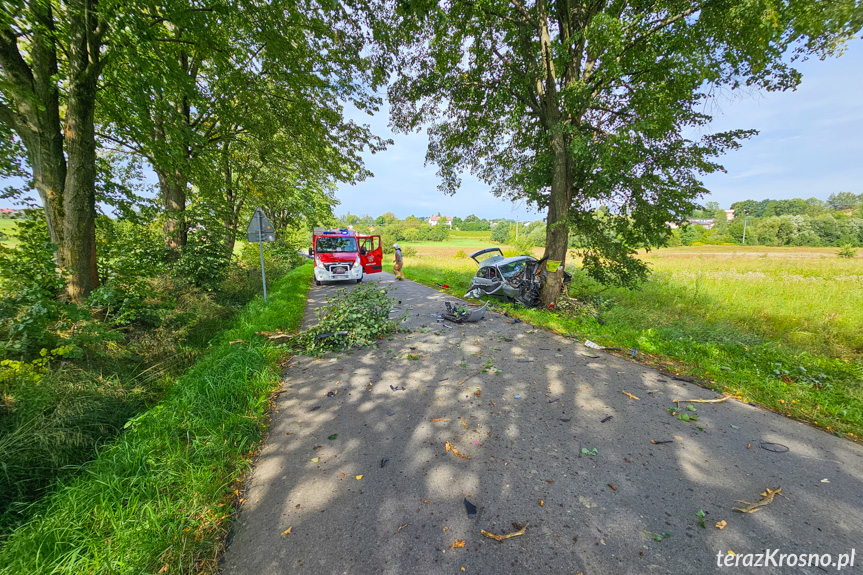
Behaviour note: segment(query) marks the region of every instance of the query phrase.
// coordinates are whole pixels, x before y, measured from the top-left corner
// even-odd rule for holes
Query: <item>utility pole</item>
[[[517,215],[516,230],[516,241],[518,241],[519,229],[519,218]]]
[[[743,233],[742,244],[745,245],[746,233],[746,226],[748,217],[744,217],[744,226]]]

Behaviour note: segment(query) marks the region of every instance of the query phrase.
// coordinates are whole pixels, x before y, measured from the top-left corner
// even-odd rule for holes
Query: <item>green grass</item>
[[[299,328],[313,269],[307,264],[285,275],[271,290],[268,305],[258,297],[239,314],[231,327],[215,340],[211,351],[175,383],[165,399],[153,408],[130,420],[124,433],[100,451],[99,456],[76,477],[62,482],[39,504],[31,520],[11,535],[0,551],[0,574],[69,573],[158,573],[216,572],[219,549],[237,505],[237,489],[263,436],[271,394],[280,382],[277,366],[285,353],[255,335],[255,331]]]
[[[576,275],[570,293],[589,306],[565,311],[510,309],[510,313],[541,327],[581,340],[590,339],[608,347],[638,348],[641,361],[675,374],[687,375],[708,381],[715,389],[813,423],[828,430],[863,438],[863,291],[863,259],[843,260],[831,252],[807,250],[780,252],[738,248],[733,252],[709,247],[657,251],[645,256],[656,272],[638,292],[616,288],[604,289]],[[435,288],[437,283],[450,285],[448,292],[461,297],[466,291],[476,268],[471,260],[423,255],[406,259],[405,276]],[[594,312],[606,322],[603,326],[593,316]]]
[[[0,218],[0,233],[5,235],[7,239],[0,239],[0,241],[7,247],[14,247],[19,242],[14,236],[16,225],[16,220],[5,218]]]

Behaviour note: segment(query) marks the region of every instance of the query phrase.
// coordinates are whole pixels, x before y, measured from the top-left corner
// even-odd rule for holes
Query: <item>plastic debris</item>
[[[494,534],[485,530],[481,530],[481,534],[486,537],[496,540],[500,543],[509,538],[519,536],[524,534],[528,525],[528,523],[521,525],[516,524],[518,523],[512,523],[513,527],[518,529],[516,531],[503,535]]]
[[[289,534],[291,534],[292,528],[292,526],[291,526],[280,534],[283,537]]]
[[[464,306],[448,302],[444,302],[447,312],[442,314],[445,318],[455,323],[476,322],[480,321],[483,317],[488,305],[487,303],[480,308],[472,310],[469,310]]]
[[[389,460],[390,459],[386,457],[381,460],[380,465],[381,468],[384,468]]]
[[[319,458],[317,457],[313,458],[311,458],[311,461],[317,463],[319,462]]]
[[[603,350],[606,348],[605,347],[595,343],[590,340],[585,340],[584,346],[589,348],[599,350]]]
[[[391,416],[395,415],[395,412],[387,412],[387,416]]]
[[[356,475],[355,478],[357,480],[361,480],[363,477],[362,473],[361,475]]]
[[[769,442],[762,442],[760,445],[761,448],[771,452],[778,453],[784,453],[789,452],[790,448],[782,444]]]
[[[614,418],[612,417],[614,416],[608,416],[601,420],[601,423],[604,423],[609,421]]]
[[[330,391],[326,393],[327,397],[333,397],[338,394],[338,390],[333,390],[335,391]]]
[[[465,540],[460,540],[459,540],[454,541],[449,548],[452,549],[460,548],[464,548],[466,543]]]
[[[774,490],[767,488],[765,492],[761,494],[761,498],[758,502],[754,503],[739,500],[737,501],[746,505],[742,508],[732,508],[732,510],[744,513],[753,513],[768,505],[773,502],[773,500],[776,495],[782,495],[780,486]]]
[[[821,483],[825,483],[826,484],[830,483],[829,479],[825,479],[827,478],[821,480]]]
[[[729,426],[733,429],[741,429],[737,426],[733,425]]]
[[[523,323],[523,321],[522,320],[518,318],[514,318],[510,323],[512,324],[516,324]]]
[[[521,395],[515,395],[514,398],[517,399],[521,399]]]
[[[477,507],[472,503],[465,498],[464,499],[464,504],[468,518],[472,518],[476,517],[477,513]]]
[[[720,530],[724,529],[726,527],[727,523],[725,520],[721,520],[715,524],[715,527]]]
[[[333,435],[328,436],[328,440],[336,440],[338,436],[337,432],[336,434],[331,434]]]
[[[390,385],[390,389],[393,391],[403,391],[406,389],[402,386],[396,385],[397,386]]]
[[[580,453],[593,456],[597,455],[599,449],[595,448],[591,449],[593,450],[589,450],[586,448],[582,448]]]
[[[638,349],[636,348],[631,348],[629,351],[629,352],[632,358],[637,358],[638,354]]]

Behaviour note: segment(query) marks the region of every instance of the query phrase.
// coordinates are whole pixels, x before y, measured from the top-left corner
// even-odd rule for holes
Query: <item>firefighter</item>
[[[402,253],[400,247],[398,243],[394,243],[393,247],[395,251],[394,256],[394,261],[393,270],[395,274],[397,280],[404,281],[404,276],[402,272],[403,264],[403,260]]]

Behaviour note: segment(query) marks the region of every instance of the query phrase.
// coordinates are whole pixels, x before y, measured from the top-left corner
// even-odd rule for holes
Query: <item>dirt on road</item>
[[[354,350],[319,358],[296,357],[287,368],[266,443],[254,470],[223,563],[224,574],[394,574],[517,573],[591,574],[728,572],[717,564],[730,552],[741,555],[775,549],[788,554],[844,554],[856,549],[854,573],[863,570],[863,447],[741,402],[679,404],[689,422],[668,413],[675,399],[717,398],[713,392],[491,312],[480,323],[445,327],[430,316],[457,299],[409,281],[394,283],[391,274],[377,274],[397,303],[394,318],[406,311],[408,333],[399,333],[369,349]],[[732,510],[740,501],[757,502],[766,489],[783,488],[770,504],[749,515]],[[338,286],[313,286],[306,314],[311,322],[315,311]],[[769,567],[758,573],[819,573],[836,571],[835,567]],[[499,542],[480,533],[509,534],[526,524],[524,534]],[[476,515],[468,516],[465,500],[476,506]]]

